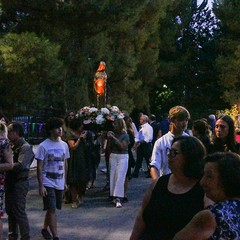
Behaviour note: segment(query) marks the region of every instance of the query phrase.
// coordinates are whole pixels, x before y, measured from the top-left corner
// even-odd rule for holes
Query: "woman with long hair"
[[[113,124],[114,132],[110,130],[107,134],[110,146],[110,198],[112,197],[113,198],[117,208],[123,207],[122,206],[121,201],[124,196],[124,184],[128,167],[128,156],[129,158],[128,151],[129,137],[124,119],[120,118],[118,118],[114,120]]]
[[[83,130],[83,120],[75,118],[70,123],[71,134],[66,139],[69,147],[70,153],[70,157],[68,162],[67,179],[67,183],[69,187],[72,199],[72,208],[77,208],[83,204],[83,196],[86,190],[87,178],[86,160],[85,151],[85,142],[87,135],[87,131]]]
[[[225,115],[220,115],[217,119],[212,139],[213,143],[210,149],[210,153],[217,152],[226,152],[230,151],[232,152],[239,153],[239,143],[238,145],[235,139],[235,128],[233,119],[228,115],[224,114]]]

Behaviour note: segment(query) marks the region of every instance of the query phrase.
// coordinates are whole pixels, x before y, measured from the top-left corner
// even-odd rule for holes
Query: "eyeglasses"
[[[181,152],[176,151],[178,150],[167,148],[166,151],[167,155],[168,155],[174,158],[174,156],[175,158],[177,154],[181,154]]]
[[[215,128],[219,129],[218,128],[224,129],[228,126],[222,125],[215,125]]]

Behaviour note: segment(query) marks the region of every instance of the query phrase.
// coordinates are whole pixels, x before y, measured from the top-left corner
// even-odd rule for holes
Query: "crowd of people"
[[[96,179],[98,166],[102,155],[104,154],[107,169],[105,190],[109,191],[109,200],[113,202],[116,208],[121,208],[128,199],[127,195],[128,183],[131,178],[138,178],[140,170],[145,167],[145,176],[152,179],[152,183],[145,195],[135,221],[130,239],[187,239],[240,239],[240,145],[237,140],[240,127],[231,117],[225,114],[216,117],[212,114],[206,118],[198,119],[193,122],[191,130],[188,130],[189,112],[184,106],[175,106],[170,109],[168,115],[165,114],[162,121],[158,123],[155,114],[139,114],[139,122],[134,123],[127,112],[123,112],[122,117],[116,117],[107,123],[104,129],[100,129],[90,122],[78,117],[74,111],[69,111],[64,119],[53,117],[46,122],[46,128],[47,137],[39,146],[34,156],[31,146],[24,139],[24,130],[21,123],[15,122],[8,123],[1,119],[0,126],[0,215],[3,215],[3,201],[5,193],[5,206],[8,217],[8,239],[18,239],[18,228],[20,232],[21,239],[30,239],[30,233],[28,220],[25,208],[28,189],[28,177],[30,165],[35,157],[37,161],[37,177],[39,185],[39,193],[43,200],[43,208],[46,212],[41,232],[45,239],[59,239],[58,234],[56,215],[56,209],[61,209],[63,203],[70,203],[73,209],[80,207],[83,203],[85,191],[95,187],[94,183]],[[0,239],[2,239],[2,225],[0,221]]]

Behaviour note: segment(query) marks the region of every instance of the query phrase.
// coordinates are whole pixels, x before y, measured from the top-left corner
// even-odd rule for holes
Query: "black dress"
[[[68,161],[67,178],[67,184],[71,186],[71,185],[76,186],[81,193],[84,193],[86,188],[87,180],[87,170],[86,166],[87,166],[85,154],[84,149],[85,151],[85,143],[81,141],[80,142],[76,149],[70,149],[70,157]],[[67,140],[72,140],[76,142],[78,138],[74,135],[70,135]]]
[[[153,189],[151,198],[148,205],[144,210],[143,215],[143,219],[146,226],[146,230],[143,239],[159,240],[163,240],[172,239],[176,233],[182,229],[192,218],[195,214],[204,208],[203,197],[204,199],[204,193],[201,187],[198,182],[191,190],[183,194],[176,194],[169,192],[167,187],[169,180],[171,174],[163,176],[159,179],[154,189]]]

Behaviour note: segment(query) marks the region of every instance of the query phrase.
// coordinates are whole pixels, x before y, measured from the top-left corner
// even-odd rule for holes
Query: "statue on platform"
[[[94,88],[96,95],[97,103],[97,107],[104,107],[106,104],[106,89],[107,79],[107,75],[105,71],[106,67],[106,63],[103,61],[101,61],[97,70],[94,77]]]

